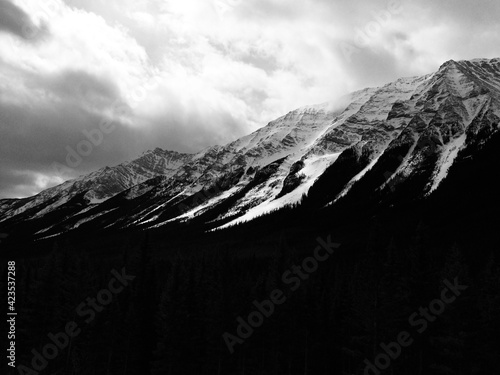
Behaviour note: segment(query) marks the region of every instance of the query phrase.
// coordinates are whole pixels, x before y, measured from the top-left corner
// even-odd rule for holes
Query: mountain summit
[[[227,145],[210,147],[197,154],[185,154],[157,149],[145,153],[137,159],[114,167],[108,167],[48,189],[32,198],[0,200],[0,231],[20,235],[30,234],[36,238],[44,238],[75,230],[118,230],[135,227],[145,229],[198,219],[207,224],[207,229],[221,228],[250,220],[260,215],[308,199],[319,208],[334,205],[361,184],[369,186],[374,195],[390,196],[411,180],[413,185],[409,199],[425,198],[437,191],[459,158],[472,157],[499,129],[500,105],[500,59],[476,59],[469,61],[447,61],[435,73],[419,77],[403,78],[382,87],[364,89],[348,95],[339,102],[303,107],[273,121],[262,128]]]

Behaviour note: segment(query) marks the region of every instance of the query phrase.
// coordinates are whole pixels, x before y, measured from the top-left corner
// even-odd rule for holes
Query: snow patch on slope
[[[277,199],[270,198],[261,204],[252,208],[242,216],[218,228],[221,229],[240,223],[252,220],[257,217],[270,212],[274,210],[279,209],[291,204],[299,202],[303,195],[307,193],[316,180],[324,173],[326,169],[336,161],[340,154],[340,153],[326,155],[313,157],[304,161],[305,167],[299,172],[305,176],[302,184],[293,191],[286,195]]]
[[[376,164],[380,158],[382,156],[383,152],[381,152],[369,163],[367,167],[366,167],[349,181],[349,182],[339,195],[335,198],[336,199],[325,206],[329,206],[333,204],[346,195],[356,182],[363,178]]]
[[[433,181],[428,194],[430,194],[437,189],[440,183],[447,177],[449,170],[457,156],[460,150],[464,147],[467,135],[464,133],[459,137],[447,144],[442,152],[435,171],[433,175]]]

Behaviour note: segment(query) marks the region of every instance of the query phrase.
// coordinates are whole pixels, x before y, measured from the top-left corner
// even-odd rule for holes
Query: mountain
[[[499,129],[500,105],[500,59],[476,59],[469,61],[447,61],[437,72],[420,77],[403,78],[379,88],[369,88],[350,94],[337,102],[299,108],[275,120],[253,133],[226,145],[210,147],[196,154],[184,154],[158,149],[146,152],[136,160],[100,170],[67,182],[26,199],[8,199],[0,201],[0,231],[15,236],[31,235],[38,240],[75,230],[120,230],[132,228],[156,228],[176,223],[196,221],[203,224],[206,230],[221,228],[248,221],[271,211],[302,202],[318,209],[335,206],[361,195],[377,195],[377,199],[395,204],[398,199],[420,199],[434,195],[459,160],[474,157],[478,151],[488,143]]]

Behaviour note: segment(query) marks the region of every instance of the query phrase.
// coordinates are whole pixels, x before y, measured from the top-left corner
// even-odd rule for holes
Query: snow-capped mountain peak
[[[301,200],[318,182],[331,177],[334,185],[323,203],[328,205],[349,194],[351,189],[377,170],[381,171],[380,182],[373,186],[374,190],[394,190],[403,182],[416,176],[424,176],[420,194],[424,196],[436,191],[445,179],[461,152],[485,143],[498,129],[500,114],[500,59],[476,59],[468,61],[447,61],[434,73],[419,77],[402,78],[381,87],[369,88],[355,92],[336,102],[302,107],[290,112],[248,135],[222,146],[211,146],[195,154],[183,154],[158,148],[145,152],[137,159],[112,167],[107,167],[52,188],[28,199],[0,201],[0,227],[15,228],[31,221],[39,236],[48,236],[97,223],[108,228],[155,227],[196,218],[226,226],[241,222]],[[49,216],[57,219],[45,220]]]

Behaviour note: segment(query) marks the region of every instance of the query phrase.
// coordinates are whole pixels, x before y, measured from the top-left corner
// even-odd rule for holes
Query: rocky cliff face
[[[0,229],[9,232],[30,223],[30,231],[40,237],[53,235],[94,223],[106,228],[157,227],[175,221],[184,221],[199,217],[212,221],[222,220],[221,226],[232,225],[299,201],[323,174],[330,173],[350,155],[359,160],[359,170],[346,180],[339,194],[334,194],[330,203],[345,195],[372,169],[391,159],[380,183],[372,188],[396,190],[399,184],[414,175],[425,175],[425,183],[418,193],[424,196],[437,190],[461,151],[471,147],[480,147],[498,130],[500,113],[500,59],[479,59],[470,61],[448,61],[435,73],[421,77],[403,78],[379,88],[370,88],[353,93],[339,102],[305,107],[293,111],[251,134],[224,146],[214,146],[192,156],[158,149],[147,152],[134,161],[103,169],[47,190],[34,197],[25,199],[0,201]]]

